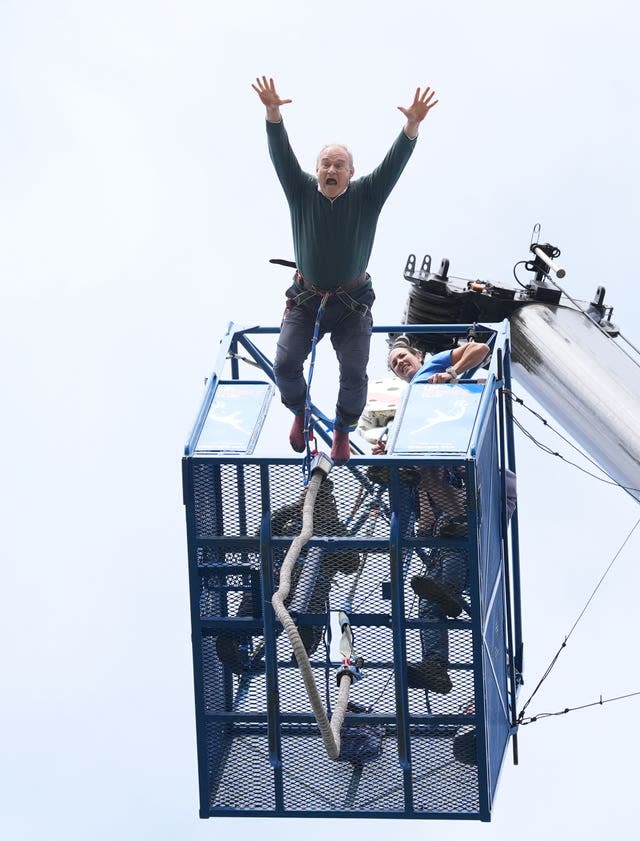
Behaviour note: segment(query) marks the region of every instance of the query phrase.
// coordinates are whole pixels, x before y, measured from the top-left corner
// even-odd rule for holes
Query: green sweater
[[[275,123],[266,121],[269,153],[289,204],[296,264],[303,277],[321,289],[334,289],[365,273],[373,246],[378,217],[386,200],[401,174],[415,146],[415,140],[410,140],[402,131],[379,166],[371,174],[352,181],[344,193],[332,201],[319,192],[317,179],[302,170],[291,147],[283,122]]]

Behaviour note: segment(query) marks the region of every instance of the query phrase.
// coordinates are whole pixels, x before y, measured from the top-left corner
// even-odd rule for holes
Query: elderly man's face
[[[388,363],[391,371],[406,382],[410,382],[415,374],[422,367],[422,358],[406,348],[398,348],[391,351],[388,358]]]
[[[344,147],[335,145],[324,148],[318,157],[316,171],[320,190],[326,197],[331,199],[335,198],[345,191],[354,173],[354,169],[350,162],[350,156]]]

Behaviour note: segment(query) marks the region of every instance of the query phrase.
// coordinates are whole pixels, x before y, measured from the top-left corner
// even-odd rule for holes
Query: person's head
[[[317,158],[316,171],[319,188],[326,197],[331,199],[335,198],[345,191],[354,173],[353,160],[351,153],[344,145],[333,144],[322,147]]]
[[[422,367],[424,358],[418,349],[402,344],[391,349],[388,356],[388,365],[390,370],[397,376],[407,382],[410,382],[417,371]]]

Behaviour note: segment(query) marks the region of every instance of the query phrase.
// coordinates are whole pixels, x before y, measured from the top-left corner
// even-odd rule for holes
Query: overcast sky
[[[377,295],[374,316],[378,323],[399,322],[408,290],[402,274],[408,254],[450,258],[452,274],[512,285],[512,264],[527,257],[532,227],[541,223],[541,239],[561,247],[566,289],[586,301],[604,284],[618,325],[639,344],[640,296],[637,286],[639,75],[637,11],[628,2],[412,2],[274,3],[119,0],[0,0],[0,239],[2,391],[2,578],[0,615],[3,649],[0,835],[11,841],[100,841],[115,838],[184,841],[232,832],[236,839],[303,832],[312,840],[336,829],[328,821],[199,820],[184,517],[179,461],[226,323],[277,325],[287,273],[268,264],[269,257],[292,257],[288,211],[267,155],[263,109],[250,85],[257,75],[274,76],[281,96],[292,98],[283,115],[300,163],[309,171],[325,142],[345,142],[354,154],[357,176],[376,166],[404,123],[397,106],[410,104],[416,86],[432,85],[441,100],[423,125],[413,158],[384,209],[370,266]],[[366,827],[372,841],[397,831],[412,839],[436,830],[440,839],[571,837],[589,839],[628,834],[637,821],[638,698],[551,718],[521,729],[519,767],[505,761],[491,824],[375,821]],[[517,440],[526,676],[525,699],[573,624],[598,580],[638,518],[638,503],[537,450],[521,436]],[[638,534],[621,554],[530,711],[554,711],[640,690],[636,622]],[[321,354],[319,382],[333,378],[329,346]]]

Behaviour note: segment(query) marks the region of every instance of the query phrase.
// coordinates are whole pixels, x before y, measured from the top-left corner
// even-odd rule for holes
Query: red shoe
[[[295,413],[294,420],[290,432],[289,439],[292,449],[296,452],[300,453],[304,452],[306,445],[304,437],[304,413]]]
[[[339,466],[347,463],[351,455],[350,450],[349,433],[335,428],[334,431],[331,453],[331,458],[335,465]]]

